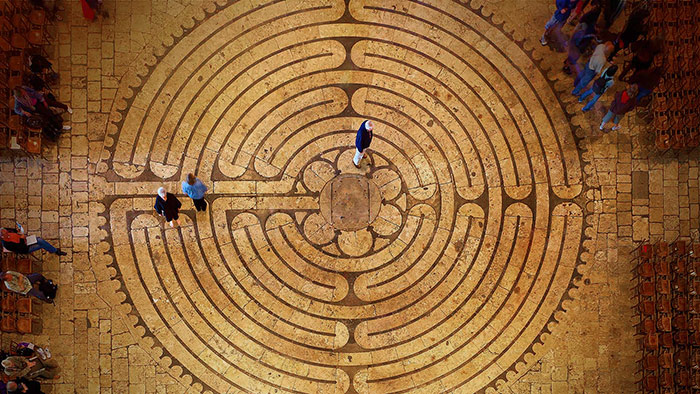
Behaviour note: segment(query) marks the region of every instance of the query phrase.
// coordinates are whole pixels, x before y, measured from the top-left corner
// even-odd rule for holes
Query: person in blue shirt
[[[197,211],[206,211],[207,204],[204,198],[205,193],[208,189],[206,185],[202,181],[197,178],[191,173],[189,173],[186,180],[182,182],[182,189],[183,193],[187,194],[193,201],[195,207]]]
[[[543,46],[547,45],[547,41],[546,36],[555,28],[561,28],[565,23],[568,19],[571,13],[572,9],[576,7],[578,0],[555,0],[556,10],[553,15],[550,19],[545,26],[545,30],[540,40],[540,42]]]
[[[360,168],[360,163],[364,156],[365,152],[370,145],[371,141],[373,137],[373,122],[369,120],[365,120],[361,125],[357,133],[355,143],[356,149],[356,153],[353,159],[353,163],[356,168]]]

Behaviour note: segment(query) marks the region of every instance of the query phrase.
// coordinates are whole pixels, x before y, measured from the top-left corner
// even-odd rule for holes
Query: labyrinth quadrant
[[[395,2],[389,1],[234,2],[216,8],[175,41],[131,90],[105,150],[111,193],[104,200],[117,279],[147,335],[205,391],[220,393],[249,392],[322,393],[484,392],[506,378],[549,328],[575,278],[584,228],[582,167],[568,121],[544,74],[518,43],[468,5],[445,0]],[[170,228],[152,211],[156,189],[164,184],[174,194],[187,173],[195,173],[209,187],[207,212],[197,212],[185,196],[180,227]],[[374,123],[374,139],[359,169],[352,164],[356,130],[367,118]]]

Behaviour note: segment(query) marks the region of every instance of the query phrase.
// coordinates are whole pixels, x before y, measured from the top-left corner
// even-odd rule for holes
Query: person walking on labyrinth
[[[158,189],[154,207],[155,211],[160,215],[164,217],[171,227],[174,227],[174,223],[180,225],[179,218],[179,210],[183,204],[172,194],[167,192],[163,186]]]
[[[355,142],[356,150],[355,155],[353,159],[353,163],[356,168],[360,168],[360,163],[364,156],[367,149],[370,145],[373,137],[373,122],[369,120],[365,120],[361,125],[357,133]]]
[[[195,207],[197,211],[206,211],[207,203],[204,197],[205,193],[208,189],[206,185],[193,174],[189,173],[186,180],[182,182],[182,189],[183,193],[187,194],[193,201]]]

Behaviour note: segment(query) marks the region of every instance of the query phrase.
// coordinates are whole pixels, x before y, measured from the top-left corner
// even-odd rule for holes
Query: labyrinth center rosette
[[[524,51],[504,33],[468,7],[449,1],[407,2],[327,1],[234,3],[209,14],[167,49],[134,93],[109,150],[115,195],[106,198],[115,262],[125,291],[149,336],[207,391],[226,392],[470,392],[484,390],[513,369],[543,333],[572,283],[582,237],[583,209],[573,200],[583,191],[579,158],[568,122],[545,78]],[[182,228],[166,228],[152,213],[152,194],[164,182],[175,192],[183,175],[193,171],[210,187],[208,212],[196,213],[186,201]],[[359,170],[352,165],[355,132],[364,119],[374,120],[375,136],[365,163]]]

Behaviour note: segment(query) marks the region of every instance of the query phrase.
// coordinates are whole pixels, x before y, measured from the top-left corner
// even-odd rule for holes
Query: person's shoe
[[[543,35],[540,40],[540,42],[542,46],[546,46],[548,42],[547,41],[545,37]]]
[[[64,256],[68,254],[60,249],[57,249],[56,253],[55,254],[59,256]]]
[[[591,109],[590,108],[583,107],[582,112],[587,112]],[[581,102],[580,100],[579,102]]]
[[[169,223],[171,227],[174,227],[174,221],[172,221]]]
[[[620,129],[622,127],[618,125],[615,126],[613,126],[612,129],[614,131],[616,131]]]
[[[67,111],[70,115],[71,114],[73,113],[73,109],[69,106],[67,106]]]
[[[67,125],[64,125],[62,129],[62,130],[66,131],[71,130],[71,126]]]
[[[604,130],[604,124],[602,124],[599,126],[599,130],[602,130],[600,131]]]
[[[353,164],[356,168],[360,169],[361,168],[360,165],[356,164],[353,160]]]
[[[578,101],[580,103],[582,103],[584,99],[583,100],[582,96],[579,96]]]

